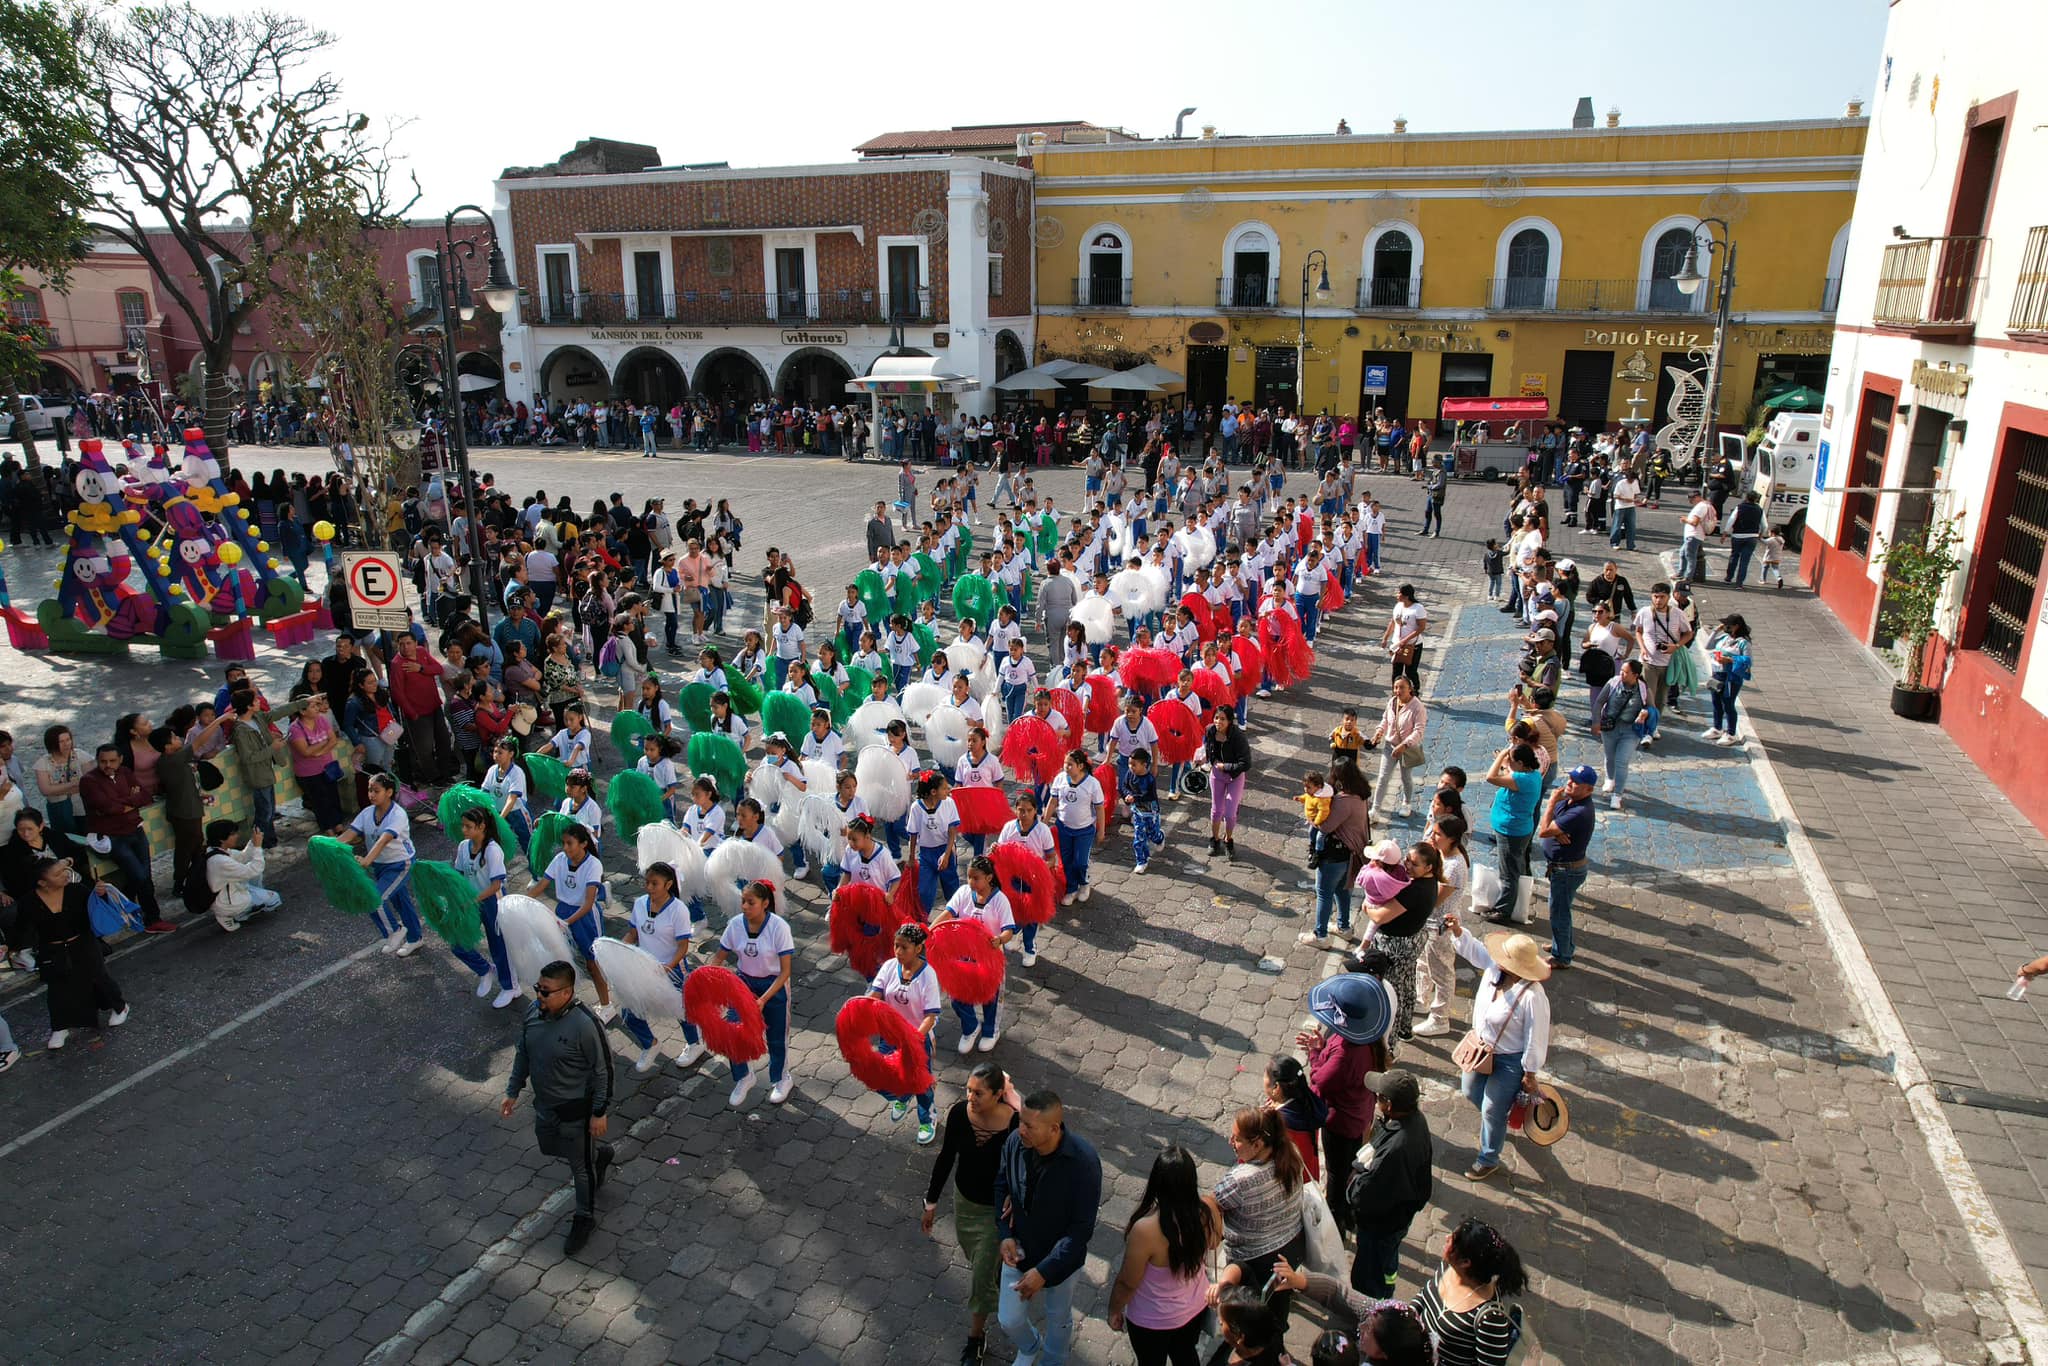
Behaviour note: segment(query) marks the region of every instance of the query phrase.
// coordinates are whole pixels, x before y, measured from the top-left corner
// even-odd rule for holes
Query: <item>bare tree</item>
[[[93,11],[80,25],[81,63],[96,81],[90,108],[105,161],[106,180],[93,214],[93,226],[127,244],[147,261],[172,305],[189,319],[200,341],[205,369],[204,425],[214,449],[224,453],[235,400],[230,361],[238,331],[264,304],[288,288],[281,263],[306,252],[308,207],[340,200],[352,203],[367,223],[399,217],[411,201],[395,205],[388,143],[369,131],[369,120],[344,108],[338,79],[311,66],[333,39],[298,17],[264,10],[234,15],[208,14],[186,2],[156,8]]]

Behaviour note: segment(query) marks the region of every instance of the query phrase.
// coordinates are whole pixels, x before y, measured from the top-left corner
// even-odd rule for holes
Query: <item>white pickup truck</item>
[[[31,433],[40,437],[48,436],[56,422],[69,421],[72,406],[67,402],[47,401],[36,395],[19,395],[23,422]],[[15,422],[9,409],[0,411],[0,421],[4,421],[9,433],[9,439],[19,439],[14,430]]]

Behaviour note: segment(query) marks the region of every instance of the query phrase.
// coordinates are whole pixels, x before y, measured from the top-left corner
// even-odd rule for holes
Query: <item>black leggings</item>
[[[1202,1366],[1197,1348],[1202,1329],[1208,1317],[1208,1311],[1204,1310],[1179,1327],[1172,1329],[1153,1329],[1126,1322],[1126,1327],[1139,1366]]]

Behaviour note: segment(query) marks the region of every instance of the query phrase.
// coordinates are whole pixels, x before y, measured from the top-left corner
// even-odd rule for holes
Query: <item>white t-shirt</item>
[[[973,759],[971,753],[963,754],[956,764],[954,774],[954,784],[958,787],[991,787],[1000,785],[1003,775],[1002,764],[993,752],[987,752],[978,764]]]
[[[783,853],[785,848],[779,836],[764,822],[752,835],[743,837],[749,842],[756,844],[778,857]]]
[[[820,760],[835,770],[839,767],[844,750],[844,743],[836,733],[829,730],[823,738],[818,737],[814,731],[805,734],[801,747],[802,758]]]
[[[650,906],[650,896],[643,894],[634,901],[629,921],[638,938],[639,947],[665,967],[675,959],[681,947],[691,939],[695,927],[686,901],[673,896],[658,911]]]
[[[1038,677],[1035,663],[1027,656],[1013,658],[1005,655],[996,666],[997,677],[1002,685],[1030,687]]]
[[[586,798],[579,806],[571,796],[564,796],[558,807],[559,813],[568,816],[589,831],[595,840],[601,834],[603,815],[602,809],[593,798]]]
[[[958,919],[979,921],[994,937],[1017,928],[1010,903],[1005,893],[999,889],[992,891],[986,902],[977,904],[971,887],[962,885],[947,902],[945,909]]]
[[[1654,605],[1640,608],[1634,620],[1634,630],[1645,660],[1652,665],[1667,665],[1689,626],[1686,614],[1675,606],[1669,606],[1660,615]]]
[[[772,630],[774,656],[787,661],[801,657],[805,636],[804,629],[793,623],[786,627],[778,623]]]
[[[1689,510],[1683,525],[1683,537],[1687,540],[1704,540],[1709,531],[1718,523],[1718,516],[1710,500],[1702,499]]]
[[[535,584],[556,582],[559,562],[556,556],[545,548],[536,548],[525,556],[525,565],[529,582]]]
[[[1158,736],[1150,721],[1142,717],[1135,729],[1130,725],[1127,716],[1119,716],[1107,733],[1107,738],[1117,756],[1127,758],[1139,749],[1155,750],[1158,743]]]
[[[380,822],[373,805],[364,807],[350,825],[362,838],[366,850],[376,845],[380,837],[388,834],[392,838],[374,861],[380,864],[402,863],[412,859],[415,851],[410,835],[409,816],[395,801]]]
[[[698,839],[707,852],[717,847],[722,840],[725,827],[725,812],[722,806],[715,802],[708,810],[700,809],[694,802],[683,815],[681,829],[694,839]]]
[[[554,752],[568,768],[587,768],[591,762],[592,746],[592,733],[587,726],[580,730],[572,732],[565,728],[557,731],[550,741]]]
[[[1072,782],[1064,771],[1050,784],[1049,797],[1056,808],[1060,825],[1070,830],[1085,829],[1097,824],[1097,812],[1105,800],[1102,788],[1091,773],[1085,774],[1079,783]]]
[[[949,797],[941,800],[935,808],[927,808],[922,800],[912,800],[907,815],[907,830],[915,837],[919,849],[942,849],[950,846],[960,822],[955,802]]]
[[[902,749],[893,751],[905,769],[906,774],[915,774],[921,766],[919,757],[914,747],[906,743]]]
[[[997,843],[1013,841],[1023,843],[1044,857],[1052,854],[1056,848],[1056,839],[1049,824],[1042,819],[1037,819],[1029,832],[1023,832],[1016,820],[1007,822],[998,836]]]
[[[1407,604],[1397,601],[1390,614],[1394,630],[1392,648],[1398,648],[1419,634],[1428,617],[1427,609],[1420,603]]]
[[[480,784],[482,790],[493,797],[501,808],[508,795],[517,798],[513,809],[523,815],[527,812],[527,781],[523,770],[516,763],[502,771],[494,764],[486,770]]]
[[[942,998],[935,973],[928,963],[922,964],[915,975],[905,980],[899,963],[893,957],[880,968],[871,982],[871,990],[894,1008],[915,1028],[921,1029],[925,1018],[939,1014]]]
[[[772,980],[780,974],[782,958],[794,956],[794,944],[790,928],[782,916],[771,911],[765,916],[759,934],[750,933],[743,913],[735,915],[727,922],[720,940],[721,947],[735,955],[739,975],[756,980]]]
[[[839,854],[839,866],[843,879],[851,883],[872,885],[886,892],[895,884],[900,875],[900,869],[886,847],[877,841],[872,855],[863,856],[849,846],[843,847]]]
[[[486,840],[481,854],[473,853],[471,841],[464,839],[458,842],[452,862],[456,869],[467,877],[474,890],[482,891],[496,883],[502,883],[507,875],[506,862],[501,848],[493,838]]]
[[[664,793],[680,781],[674,762],[666,757],[651,762],[644,755],[638,762],[637,771],[648,775]]]
[[[557,853],[546,869],[544,875],[554,888],[556,899],[561,904],[581,908],[585,891],[593,887],[597,888],[599,905],[605,898],[604,871],[601,862],[595,854],[586,855],[581,865],[570,867],[567,854],[563,851]]]

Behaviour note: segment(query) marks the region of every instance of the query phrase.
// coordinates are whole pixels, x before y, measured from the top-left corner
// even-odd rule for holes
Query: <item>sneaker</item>
[[[495,1009],[503,1009],[511,1004],[521,996],[519,989],[507,987],[493,998],[491,1006]]]
[[[1144,874],[1149,869],[1149,862],[1141,862],[1134,864],[1133,871],[1134,874]]]
[[[1738,737],[1732,734],[1725,733],[1715,742],[1722,747],[1730,747],[1738,745],[1741,743]]]
[[[793,1079],[786,1075],[782,1080],[773,1084],[768,1094],[767,1099],[770,1104],[779,1105],[785,1103],[793,1088]]]
[[[1083,884],[1078,893],[1079,900],[1085,903],[1089,900],[1092,894],[1092,884]]]
[[[1313,931],[1305,931],[1297,934],[1297,943],[1323,950],[1331,949],[1333,945],[1328,937],[1315,934]]]
[[[888,1117],[893,1121],[899,1121],[906,1115],[908,1108],[907,1102],[900,1100],[891,1100],[887,1106]]]
[[[651,1045],[641,1051],[634,1064],[635,1073],[645,1074],[653,1070],[661,1062],[658,1047]]]
[[[480,999],[492,995],[495,984],[495,976],[489,972],[478,977],[475,995]]]
[[[957,1045],[957,1052],[963,1056],[973,1051],[980,1031],[967,1031],[962,1033]]]
[[[1499,1163],[1483,1165],[1475,1162],[1463,1173],[1465,1179],[1472,1182],[1479,1182],[1489,1179],[1499,1171]]]
[[[178,927],[167,920],[160,918],[145,925],[145,932],[151,934],[168,934],[176,931]]]
[[[4,1072],[12,1068],[20,1061],[21,1051],[16,1048],[0,1053],[0,1072]]]
[[[107,1022],[110,1027],[117,1027],[126,1023],[130,1016],[131,1006],[125,1004],[110,1014]]]
[[[601,1189],[606,1184],[609,1172],[616,1158],[615,1148],[608,1144],[603,1144],[598,1147],[594,1172],[593,1189]]]
[[[1621,793],[1614,793],[1611,799],[1611,810],[1620,811],[1623,807],[1623,799]]]
[[[676,1064],[683,1069],[693,1066],[705,1056],[708,1050],[705,1044],[700,1039],[698,1042],[690,1043],[675,1057]]]
[[[1608,778],[1602,784],[1600,788],[1601,793],[1606,794],[1610,794],[1614,791],[1615,785],[1613,778]]]
[[[1266,688],[1261,688],[1257,691],[1256,696],[1261,699],[1265,699],[1270,698],[1272,694],[1270,689]]]
[[[1404,802],[1399,808],[1398,814],[1401,819],[1412,819],[1414,812],[1411,804]]]
[[[1211,838],[1209,852],[1212,857],[1221,856],[1223,852],[1223,848],[1222,841],[1217,838]]]
[[[16,969],[23,971],[36,971],[36,959],[32,950],[22,950],[11,955],[9,960]]]
[[[935,1125],[928,1121],[921,1121],[917,1127],[916,1142],[921,1146],[928,1146],[937,1138],[937,1131]]]
[[[1450,1033],[1450,1025],[1444,1017],[1432,1014],[1414,1026],[1412,1033],[1418,1037],[1438,1037]]]
[[[1225,855],[1227,861],[1234,864],[1236,861],[1236,856],[1234,843],[1234,839],[1226,838],[1225,843]]]
[[[1038,955],[1033,951],[1027,950],[1022,955],[1021,962],[1023,967],[1028,967],[1035,966],[1038,960]]]
[[[594,1013],[600,1021],[607,1024],[616,1018],[619,1012],[615,1004],[605,1003],[595,1007]]]
[[[983,1034],[977,1046],[980,1052],[989,1052],[993,1050],[1002,1036],[1000,1028]]]
[[[1074,903],[1077,894],[1071,891],[1061,896],[1060,905],[1065,906],[1070,906]]]
[[[52,1031],[48,1037],[46,1046],[53,1051],[64,1048],[68,1040],[69,1029]]]
[[[387,954],[395,953],[404,942],[404,929],[398,929],[385,936],[380,951]]]
[[[421,950],[425,944],[424,937],[416,939],[410,939],[403,943],[396,951],[396,956],[401,958],[411,956]]]
[[[1703,741],[1717,741],[1724,735],[1719,729],[1710,727],[1700,733],[1699,738]]]
[[[578,1216],[573,1219],[564,1243],[564,1254],[572,1256],[581,1251],[588,1242],[594,1228],[594,1219],[583,1216]]]
[[[734,1108],[742,1106],[753,1088],[757,1074],[750,1071],[736,1083],[729,1096],[729,1105]]]

